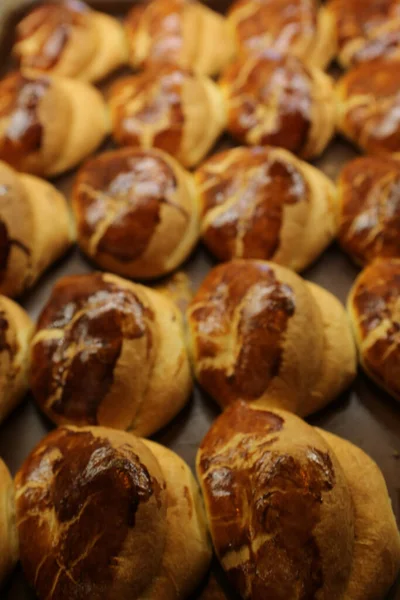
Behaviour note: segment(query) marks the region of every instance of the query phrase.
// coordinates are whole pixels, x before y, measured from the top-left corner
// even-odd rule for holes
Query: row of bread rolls
[[[22,309],[5,297],[1,297],[2,322],[0,418],[4,419],[30,386],[38,406],[55,424],[101,425],[130,431],[146,437],[167,424],[185,405],[193,388],[182,317],[175,303],[163,293],[106,273],[66,276],[57,283],[38,320],[35,331]],[[206,278],[187,308],[187,341],[194,374],[202,387],[223,409],[240,399],[268,408],[277,407],[305,416],[316,412],[332,401],[350,385],[356,374],[356,352],[349,321],[341,303],[325,289],[304,280],[290,270],[270,262],[253,260],[235,260],[214,268]],[[357,279],[349,296],[349,314],[363,367],[369,375],[396,398],[400,398],[400,347],[398,327],[400,259],[382,259],[369,265]]]
[[[27,579],[40,600],[94,599],[137,600],[187,600],[204,578],[212,556],[207,532],[209,526],[215,551],[232,585],[244,600],[281,600],[291,598],[338,600],[384,600],[400,569],[400,536],[382,473],[372,459],[350,442],[311,426],[289,412],[236,402],[214,422],[197,452],[197,472],[205,502],[205,510],[195,481],[187,465],[173,452],[157,444],[120,431],[102,427],[60,427],[44,438],[26,459],[15,477],[15,489],[5,466],[0,460],[0,583],[9,574],[19,557]]]
[[[235,55],[244,56],[266,50],[273,50],[297,56],[313,67],[325,68],[338,53],[340,63],[344,66],[381,58],[398,58],[400,38],[400,6],[398,0],[329,0],[325,6],[316,0],[238,0],[231,6],[226,19],[199,2],[179,0],[156,0],[133,7],[127,16],[123,26],[108,15],[89,9],[84,3],[74,0],[64,0],[60,5],[44,4],[32,10],[18,25],[14,53],[22,70],[33,73],[52,73],[89,81],[98,81],[120,66],[129,63],[135,68],[145,68],[166,64],[188,68],[197,73],[211,75],[219,73]]]

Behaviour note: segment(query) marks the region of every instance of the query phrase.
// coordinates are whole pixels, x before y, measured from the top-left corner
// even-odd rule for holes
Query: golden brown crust
[[[176,307],[156,292],[108,274],[95,273],[88,275],[64,277],[56,285],[51,296],[38,321],[37,331],[32,343],[32,363],[31,386],[36,400],[43,411],[57,424],[104,425],[149,435],[164,425],[182,408],[190,392],[191,382],[179,315]]]
[[[336,228],[336,205],[333,199],[334,193],[333,186],[317,171],[283,150],[270,147],[244,148],[240,147],[214,155],[195,172],[195,180],[199,189],[202,208],[202,236],[207,246],[219,260],[228,260],[235,258],[252,258],[270,260],[297,270],[303,269],[311,263],[333,238]],[[322,239],[317,241],[313,233],[308,230],[312,220],[314,232],[318,229]]]
[[[119,144],[146,148],[157,147],[169,153],[187,167],[199,162],[211,148],[221,133],[225,124],[225,115],[222,99],[215,84],[208,78],[192,75],[188,72],[173,66],[165,65],[157,69],[149,69],[138,75],[125,78],[117,82],[112,88],[109,101],[113,123],[113,135]],[[210,127],[204,128],[203,123],[208,122]]]
[[[13,481],[7,468],[0,457],[0,587],[16,565],[18,558],[18,537],[16,525],[15,505],[14,488]]]
[[[269,49],[256,56],[249,56],[239,59],[226,70],[220,82],[221,89],[226,99],[228,108],[228,128],[231,134],[241,142],[253,145],[273,145],[282,147],[305,158],[314,156],[323,150],[332,136],[334,127],[334,110],[331,95],[331,83],[329,77],[318,70],[306,67],[297,57],[289,55],[285,56]],[[315,129],[316,123],[319,119],[319,111],[324,112],[324,129],[318,132],[318,141],[313,138],[317,135]]]
[[[376,157],[362,157],[348,163],[341,172],[338,182],[340,209],[340,223],[338,237],[341,245],[357,263],[366,264],[377,258],[400,258],[400,163],[393,160]]]
[[[400,263],[400,259],[379,259],[365,268],[356,280],[350,293],[348,305],[359,350],[361,363],[368,374],[394,397],[400,400],[400,359],[399,326]]]
[[[339,82],[337,86],[337,96],[339,105],[338,120],[338,127],[351,141],[370,154],[385,154],[398,152],[400,148],[400,127],[398,115],[399,105],[398,91],[400,78],[397,62],[380,59],[369,63],[362,63],[350,70]]]
[[[128,148],[103,154],[89,161],[79,172],[74,187],[72,202],[77,223],[79,242],[84,251],[100,265],[124,276],[148,278],[161,276],[172,270],[185,260],[196,242],[198,235],[198,203],[190,174],[183,170],[172,158],[160,151]]]
[[[229,578],[242,597],[260,600],[267,597],[275,600],[295,597],[300,588],[304,598],[324,597],[342,598],[350,571],[353,542],[353,523],[351,498],[342,470],[333,453],[317,432],[296,417],[282,411],[258,410],[238,401],[216,420],[201,444],[197,458],[197,468],[203,491],[215,550]]]
[[[336,23],[340,62],[347,67],[353,62],[358,51],[363,51],[363,47],[374,34],[374,32],[385,27],[392,21],[400,16],[400,4],[399,0],[370,0],[367,2],[364,0],[328,0],[327,9],[334,18]]]
[[[400,18],[396,18],[390,20],[381,26],[373,29],[368,33],[367,40],[361,46],[352,56],[352,63],[355,64],[366,62],[370,62],[378,59],[393,60],[399,60],[400,56]]]

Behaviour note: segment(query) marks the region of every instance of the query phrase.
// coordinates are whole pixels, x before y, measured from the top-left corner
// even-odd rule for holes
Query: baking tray
[[[397,521],[400,525],[400,406],[360,372],[350,389],[327,408],[308,419],[310,423],[346,438],[363,449],[377,462],[383,473],[387,483]],[[194,469],[196,452],[200,442],[219,412],[217,405],[202,391],[196,386],[189,402],[182,412],[164,429],[153,437],[158,442],[174,450]],[[38,412],[29,393],[26,399],[0,427],[0,455],[14,474],[32,448],[54,426]],[[303,277],[321,285],[335,294],[341,301],[345,301],[358,270],[334,242],[313,266],[303,273]],[[68,274],[92,272],[93,268],[76,247],[40,279],[35,288],[21,298],[20,302],[35,320],[38,316],[58,278]],[[0,40],[0,71],[5,72],[10,66],[8,54],[14,22],[21,16],[21,5],[27,6],[35,2],[28,0],[0,0],[0,34],[3,25],[4,33]],[[345,162],[357,155],[356,149],[338,136],[319,159],[313,163],[334,180]],[[206,582],[190,600],[215,600],[236,598],[228,586],[221,570],[215,559],[211,571],[211,586]],[[195,290],[215,262],[203,246],[199,245],[182,269],[188,275]],[[36,597],[27,585],[19,566],[0,592],[1,600],[32,600]],[[93,6],[120,17],[125,13],[133,2],[128,0],[98,0],[89,3]],[[74,179],[74,172],[52,181],[68,198]],[[222,12],[228,7],[230,0],[215,0],[207,3]],[[400,600],[400,579],[390,593],[387,600]],[[225,136],[218,144],[215,151],[234,145],[229,138]],[[100,87],[105,91],[116,77],[114,76]],[[114,146],[109,140],[100,151]]]

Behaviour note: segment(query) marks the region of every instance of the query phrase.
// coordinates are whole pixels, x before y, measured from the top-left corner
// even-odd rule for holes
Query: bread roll
[[[400,61],[400,18],[396,18],[388,21],[382,25],[373,29],[368,33],[366,41],[360,47],[352,56],[351,61],[354,64],[373,61],[377,59],[393,60]]]
[[[72,200],[78,231],[78,241],[84,252],[103,268],[127,277],[146,279],[164,275],[175,269],[188,257],[199,237],[199,204],[192,176],[179,165],[172,157],[161,151],[153,149],[146,150],[127,148],[100,155],[88,162],[79,172],[75,183]]]
[[[326,405],[350,385],[356,374],[356,358],[354,344],[344,308],[332,294],[316,285],[306,282],[290,270],[272,263],[254,260],[235,260],[214,268],[201,285],[188,310],[188,319],[190,331],[190,348],[195,374],[202,387],[224,408],[241,399],[260,406],[285,408],[302,416],[310,414]]]
[[[0,424],[22,399],[28,389],[29,355],[29,346],[33,331],[33,324],[25,311],[17,304],[4,296],[0,296]],[[1,573],[1,551],[0,553],[0,575]]]
[[[397,61],[386,61],[382,59],[367,63],[362,63],[352,69],[339,80],[336,89],[338,105],[338,128],[350,141],[369,154],[380,155],[400,152],[400,121],[398,116],[400,103],[400,73]]]
[[[365,268],[356,280],[351,290],[348,301],[348,308],[358,348],[361,365],[368,375],[379,385],[385,389],[396,399],[400,401],[400,345],[399,334],[400,270],[400,258],[388,258],[375,261]]]
[[[284,53],[293,54],[304,60],[307,65],[323,69],[327,67],[336,54],[336,36],[335,19],[323,6],[319,6],[319,0],[236,0],[231,7],[228,16],[228,23],[232,27],[239,53],[244,54],[256,52],[271,48]]]
[[[190,167],[199,163],[211,149],[222,132],[226,124],[226,113],[222,98],[215,83],[206,77],[194,75],[171,66],[164,66],[157,69],[150,69],[138,75],[121,79],[113,86],[110,96],[110,105],[113,123],[113,135],[118,144],[146,148],[157,147],[169,153],[185,166]]]
[[[337,213],[336,192],[334,186],[324,174],[285,150],[271,147],[258,147],[252,148],[238,147],[213,156],[199,167],[194,177],[199,189],[202,208],[202,237],[209,250],[220,260],[229,260],[233,258],[253,258],[270,260],[298,271],[307,267],[318,257],[334,238],[337,230]]]
[[[389,31],[394,20],[400,18],[400,0],[328,0],[326,10],[335,23],[337,37],[339,49],[339,61],[345,69],[358,60],[357,56],[377,33],[384,34],[385,30]]]
[[[154,2],[149,1],[133,6],[125,21],[125,25],[130,47],[130,63],[135,68],[145,68],[168,64],[188,69],[194,73],[204,75],[216,75],[231,60],[234,50],[234,43],[224,17],[209,8],[200,2],[193,0],[158,0]]]
[[[18,173],[6,164],[0,161],[0,293],[13,297],[19,295],[32,286],[46,269],[66,252],[76,237],[65,198],[50,184],[34,176]]]
[[[380,157],[362,157],[349,162],[343,169],[338,180],[338,185],[340,209],[340,222],[338,238],[342,247],[356,263],[361,264],[369,263],[376,258],[400,258],[400,162]]]
[[[57,424],[102,425],[125,430],[145,436],[150,435],[168,423],[186,403],[192,387],[190,371],[183,336],[180,312],[174,303],[160,293],[109,274],[92,273],[88,275],[67,276],[58,281],[38,321],[36,333],[32,342],[31,388],[39,406],[47,416]]]
[[[123,28],[117,20],[103,13],[90,10],[88,6],[78,0],[63,0],[57,4],[45,3],[34,7],[17,25],[16,38],[13,48],[13,54],[17,58],[21,70],[30,74],[37,75],[41,73],[47,73],[80,79],[84,81],[93,82],[101,79],[126,62],[128,58],[128,47]]]
[[[268,144],[285,148],[305,159],[316,157],[321,154],[333,136],[335,125],[335,104],[332,81],[324,72],[312,67],[306,67],[297,57],[290,55],[285,56],[272,50],[268,50],[259,55],[250,55],[237,60],[224,73],[220,81],[220,88],[226,101],[228,112],[228,130],[238,141],[249,145]]]
[[[74,167],[97,148],[103,140],[109,129],[108,119],[104,102],[100,92],[88,84],[67,78],[43,76],[35,77],[15,72],[0,80],[0,158],[19,170],[48,177],[57,175]]]
[[[187,465],[173,452],[153,442],[147,442],[125,432],[99,427],[61,427],[44,438],[28,457],[16,477],[16,499],[21,559],[25,574],[40,600],[85,600],[129,600],[141,599],[156,600],[186,600],[207,571],[211,556],[202,503],[196,483]]]
[[[215,550],[230,580],[244,599],[285,600],[289,598],[323,598],[327,600],[384,600],[400,566],[400,538],[383,477],[375,463],[359,449],[346,441],[312,427],[291,413],[278,410],[270,411],[238,401],[216,420],[202,442],[197,456],[197,470],[203,493]]]
[[[16,523],[15,507],[14,488],[13,481],[5,464],[0,457],[0,587],[10,574],[18,560],[18,537]]]

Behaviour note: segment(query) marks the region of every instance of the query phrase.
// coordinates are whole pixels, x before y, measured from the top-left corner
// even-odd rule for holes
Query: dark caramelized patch
[[[282,0],[271,0],[267,2],[256,0],[242,0],[235,3],[231,13],[234,17],[239,16],[242,11],[246,13],[236,25],[236,34],[241,45],[251,51],[273,48],[284,53],[291,49],[301,38],[310,39],[315,35],[316,31],[317,10],[315,0],[291,0],[290,6],[282,6]],[[249,12],[250,7],[254,10]]]
[[[183,43],[183,37],[182,24],[184,8],[184,1],[180,0],[160,0],[155,3],[150,3],[146,6],[135,6],[128,15],[126,21],[128,32],[132,37],[132,44],[137,44],[136,37],[137,32],[143,29],[151,40],[147,55],[144,60],[146,66],[165,64],[179,64],[181,56]]]
[[[6,351],[10,353],[12,350],[9,342],[7,338],[7,334],[9,330],[9,323],[6,315],[4,311],[0,310],[0,353]]]
[[[295,153],[300,153],[307,143],[311,122],[312,100],[311,88],[312,84],[311,76],[305,66],[293,56],[284,57],[273,52],[265,52],[257,58],[250,58],[238,61],[228,68],[222,80],[222,84],[227,92],[229,105],[228,126],[231,133],[242,142],[283,147]],[[269,127],[254,134],[255,129],[265,124],[267,120]],[[253,61],[253,66],[249,69],[249,61]]]
[[[86,14],[89,8],[84,4],[75,0],[65,0],[59,4],[44,4],[33,9],[19,24],[17,28],[17,43],[31,39],[37,42],[37,52],[18,56],[23,67],[36,69],[44,71],[54,68],[60,60],[69,41],[73,28],[86,28]]]
[[[369,262],[378,257],[400,257],[400,163],[386,159],[370,157],[363,157],[348,163],[342,172],[340,180],[342,199],[339,239],[345,250],[358,260],[364,263]]]
[[[182,88],[184,79],[187,75],[182,71],[171,66],[165,66],[159,69],[149,69],[139,75],[127,78],[119,82],[112,88],[110,100],[111,104],[114,108],[114,134],[118,142],[123,145],[136,146],[141,146],[143,139],[151,135],[153,146],[163,149],[171,154],[175,154],[179,149],[182,139],[184,123],[184,114],[182,104]]]
[[[13,73],[0,81],[0,128],[2,132],[0,138],[0,159],[12,164],[18,168],[27,154],[39,151],[42,145],[43,127],[38,114],[38,107],[42,98],[46,93],[50,82],[44,78],[38,79],[30,79],[19,73]]]
[[[12,247],[14,246],[17,247],[29,257],[30,257],[31,253],[28,247],[18,240],[15,240],[9,237],[8,229],[6,224],[0,217],[0,283],[4,280],[7,270]]]
[[[400,294],[400,259],[377,260],[364,270],[356,282],[352,298],[353,308],[358,319],[357,324],[361,337],[362,342],[366,344],[361,350],[364,363],[366,367],[376,379],[396,395],[400,395],[400,306],[399,302]]]
[[[17,503],[17,514],[22,553],[21,558],[25,573],[41,598],[51,597],[60,600],[68,600],[86,597],[100,598],[107,594],[114,580],[118,566],[118,558],[130,529],[135,528],[135,519],[139,506],[154,498],[158,501],[161,492],[160,483],[152,477],[131,447],[127,444],[116,451],[107,439],[93,436],[91,432],[67,430],[61,427],[46,438],[46,443],[29,456],[18,476],[18,489],[25,488]],[[48,551],[42,555],[37,553],[33,539],[38,539],[39,546]]]
[[[242,404],[238,404],[217,420],[218,430],[213,426],[201,445],[201,456],[199,471],[202,478],[215,548],[232,582],[243,598],[285,600],[294,597],[304,600],[314,599],[323,585],[322,561],[314,533],[319,522],[324,493],[331,491],[335,484],[334,469],[329,455],[312,447],[305,447],[302,459],[274,450],[274,438],[269,437],[277,429],[272,419],[270,431],[267,424],[263,432],[258,426],[263,411],[254,410]],[[253,420],[255,431],[242,434],[240,418],[246,410],[249,414],[247,420]],[[249,559],[235,554],[241,550],[248,552]],[[231,443],[234,436],[238,436],[235,443]],[[239,414],[232,420],[236,410]]]
[[[114,370],[120,355],[124,341],[146,337],[147,355],[151,352],[152,338],[148,323],[153,317],[151,310],[143,305],[133,292],[106,281],[101,274],[65,277],[57,284],[50,299],[38,320],[38,330],[49,329],[63,329],[63,337],[52,337],[33,344],[31,386],[36,399],[41,406],[46,408],[52,398],[51,410],[77,423],[97,424],[97,409],[110,390],[114,379]]]
[[[131,261],[140,257],[146,250],[154,234],[161,217],[161,207],[165,204],[177,211],[187,220],[188,214],[174,199],[178,184],[172,168],[159,156],[152,152],[130,149],[125,149],[105,154],[89,162],[81,171],[78,177],[74,193],[74,200],[78,216],[78,225],[82,236],[91,238],[98,228],[105,229],[97,245],[97,251],[109,253],[121,261]]]
[[[344,116],[345,124],[351,135],[358,144],[372,153],[398,152],[400,148],[400,97],[399,93],[400,81],[400,74],[397,61],[386,61],[382,59],[367,63],[362,63],[350,71],[343,79],[345,93],[349,106]],[[354,105],[354,99],[359,96],[359,102]]]
[[[217,267],[211,272],[203,283],[190,306],[189,312],[199,372],[199,380],[203,387],[223,405],[227,405],[238,399],[253,400],[261,396],[266,390],[272,379],[279,374],[282,359],[284,339],[289,320],[295,312],[295,297],[292,288],[277,280],[274,272],[270,265],[247,261],[236,261]],[[223,354],[230,365],[202,365],[202,360],[219,359]]]
[[[308,186],[301,172],[293,165],[277,156],[272,152],[262,148],[247,149],[241,148],[219,154],[205,163],[197,172],[197,179],[202,187],[203,215],[218,206],[227,206],[213,218],[203,232],[203,238],[210,249],[220,260],[228,260],[235,257],[240,258],[271,259],[280,247],[280,237],[284,206],[308,201],[309,197]]]

